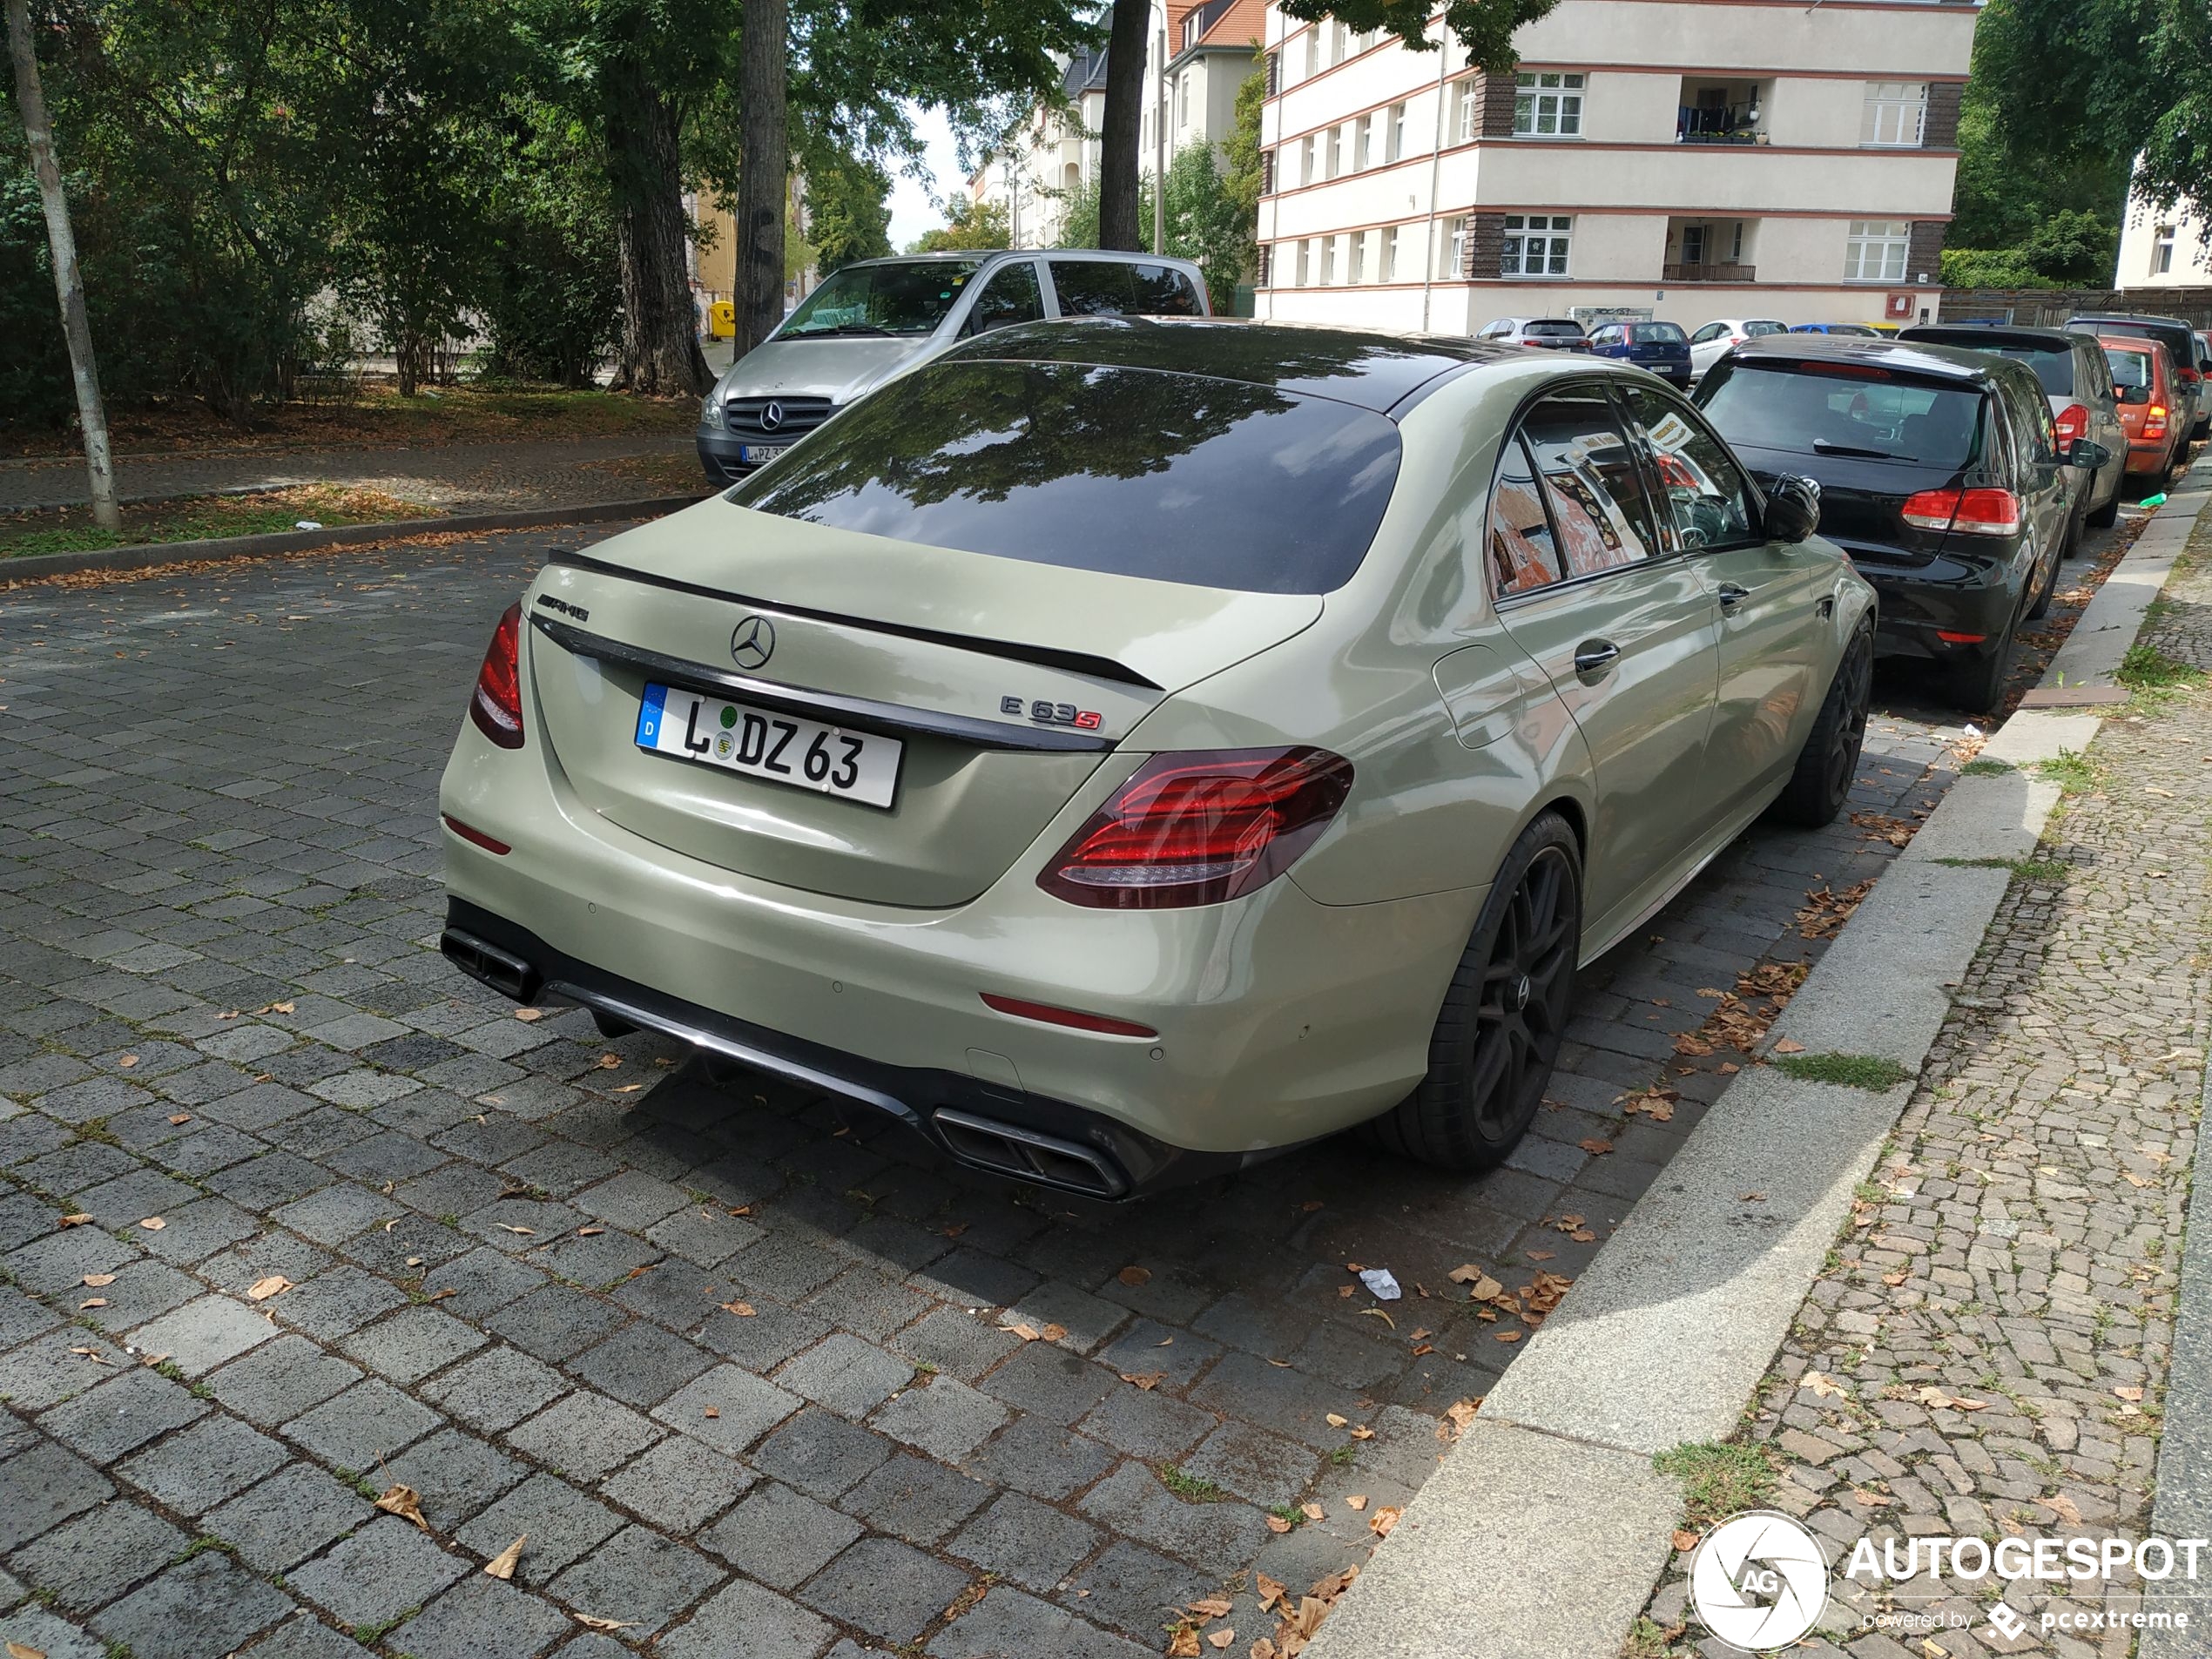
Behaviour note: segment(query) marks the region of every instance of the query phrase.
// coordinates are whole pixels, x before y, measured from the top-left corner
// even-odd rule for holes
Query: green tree
[[[945,204],[948,225],[924,233],[911,245],[907,252],[918,253],[939,252],[998,249],[1008,246],[1011,238],[1005,211],[995,202],[987,200],[973,201],[964,197],[954,197]]]
[[[805,171],[812,239],[819,269],[825,276],[855,260],[883,257],[893,251],[888,235],[890,175],[879,163],[826,146],[806,161]]]
[[[1550,14],[1559,0],[1447,0],[1443,9],[1444,30],[1466,51],[1467,63],[1497,73],[1512,70],[1518,61],[1512,38],[1519,28]],[[1416,51],[1437,50],[1442,40],[1428,38],[1426,27],[1433,9],[1431,0],[1281,0],[1280,10],[1288,17],[1307,22],[1338,20],[1356,32],[1379,30],[1393,34]]]

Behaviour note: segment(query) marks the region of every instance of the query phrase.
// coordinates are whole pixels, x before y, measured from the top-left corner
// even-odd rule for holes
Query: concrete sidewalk
[[[125,456],[117,461],[118,489],[125,504],[206,494],[236,493],[316,483],[370,488],[450,513],[543,509],[661,496],[705,485],[688,433],[394,448],[336,448],[296,452],[233,452]],[[89,491],[84,459],[72,455],[0,464],[0,514],[87,504]]]

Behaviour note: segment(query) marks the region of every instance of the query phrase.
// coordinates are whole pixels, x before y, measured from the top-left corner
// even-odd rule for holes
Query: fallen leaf
[[[2145,1395],[2145,1388],[2141,1386],[2117,1386],[2111,1390],[2114,1395],[2121,1400],[2133,1403],[2141,1401]]]
[[[519,1008],[515,1010],[514,1017],[523,1022],[534,1022],[543,1018],[543,1010],[535,1008]]]
[[[1787,1037],[1777,1039],[1772,1047],[1772,1051],[1778,1054],[1790,1055],[1805,1052],[1804,1045]]]
[[[712,1406],[708,1406],[703,1408],[703,1416],[709,1420],[718,1420],[720,1416],[719,1408]]]
[[[150,1231],[158,1231],[165,1230],[167,1224],[165,1218],[157,1216],[143,1218],[138,1224],[141,1229]]]
[[[1459,1400],[1445,1411],[1440,1427],[1440,1438],[1443,1429],[1448,1426],[1453,1439],[1464,1433],[1480,1411],[1483,1397],[1472,1397]]]
[[[1260,1599],[1262,1612],[1271,1610],[1274,1604],[1284,1600],[1286,1593],[1285,1586],[1265,1574],[1256,1572],[1254,1575],[1254,1588]]]
[[[1906,1282],[1908,1276],[1905,1271],[1895,1271],[1882,1276],[1883,1284],[1893,1287],[1901,1285]]]
[[[1754,1190],[1746,1191],[1739,1195],[1738,1202],[1744,1203],[1764,1202],[1768,1195],[1763,1190]]]
[[[1201,1659],[1201,1650],[1198,1634],[1194,1627],[1184,1623],[1175,1629],[1165,1652],[1168,1659]]]
[[[1270,1514],[1264,1517],[1268,1529],[1272,1533],[1279,1534],[1288,1534],[1291,1529],[1291,1523],[1279,1516]]]
[[[1302,1511],[1309,1521],[1318,1522],[1325,1518],[1325,1511],[1322,1505],[1315,1502],[1309,1502],[1302,1505]]]
[[[1447,1276],[1451,1282],[1460,1284],[1474,1284],[1485,1278],[1484,1271],[1470,1263],[1453,1269]]]
[[[59,1217],[57,1225],[64,1229],[76,1226],[91,1224],[94,1219],[91,1214],[80,1212],[64,1215]]]
[[[1372,1307],[1360,1311],[1362,1315],[1376,1317],[1383,1320],[1391,1329],[1395,1330],[1394,1321],[1383,1309]]]
[[[1233,1603],[1229,1596],[1217,1593],[1188,1604],[1185,1611],[1202,1623],[1211,1620],[1226,1616],[1232,1609]]]
[[[420,1494],[414,1487],[395,1482],[374,1500],[374,1507],[411,1521],[427,1534],[431,1530],[421,1513]]]
[[[1493,1333],[1495,1340],[1508,1344],[1518,1342],[1521,1339],[1522,1334],[1520,1331],[1507,1330]]]
[[[1989,1402],[1953,1396],[1936,1386],[1927,1386],[1919,1389],[1915,1397],[1923,1404],[1935,1409],[1956,1409],[1973,1413],[1986,1409]]]
[[[1039,1339],[1040,1332],[1034,1327],[1024,1322],[1016,1322],[1002,1328],[1020,1338],[1026,1343]]]
[[[1849,1398],[1849,1392],[1833,1378],[1817,1370],[1805,1372],[1801,1380],[1801,1386],[1811,1388],[1817,1397],[1826,1398],[1839,1396]]]
[[[1554,1258],[1556,1252],[1546,1250],[1530,1250],[1524,1252],[1527,1259],[1536,1262],[1547,1261]]]
[[[1039,1335],[1042,1339],[1049,1343],[1055,1343],[1064,1339],[1069,1334],[1066,1326],[1055,1323],[1048,1323],[1040,1329]]]
[[[1156,1388],[1165,1377],[1163,1370],[1142,1373],[1121,1373],[1122,1380],[1130,1384],[1141,1390],[1149,1392]]]
[[[2129,1170],[2121,1170],[2123,1179],[2137,1189],[2147,1189],[2153,1185],[2153,1182]]]
[[[1674,1549],[1678,1553],[1686,1554],[1694,1549],[1701,1541],[1700,1534],[1688,1530],[1676,1530],[1672,1534],[1671,1541]]]
[[[1150,1270],[1140,1266],[1131,1265],[1120,1270],[1116,1278],[1123,1285],[1131,1287],[1140,1286],[1149,1282],[1151,1276]]]
[[[293,1287],[293,1282],[282,1275],[270,1275],[257,1280],[248,1290],[246,1294],[249,1300],[259,1302],[269,1299]]]
[[[572,1610],[571,1617],[590,1629],[604,1632],[611,1632],[636,1627],[637,1622],[624,1622]]]
[[[644,1089],[647,1086],[642,1083],[634,1083],[617,1087],[613,1092],[619,1094],[626,1094],[638,1092]]]
[[[578,1237],[588,1237],[602,1235],[607,1230],[603,1226],[587,1226],[578,1229]]]
[[[1205,1639],[1208,1644],[1218,1650],[1227,1649],[1235,1639],[1234,1628],[1224,1628],[1217,1631],[1208,1634]]]
[[[457,1294],[457,1287],[448,1286],[429,1295],[427,1299],[428,1303],[434,1304],[438,1301]]]
[[[1339,1285],[1337,1292],[1340,1298],[1351,1298],[1355,1293],[1356,1287],[1351,1285]]]
[[[512,1543],[486,1563],[482,1570],[485,1575],[501,1580],[511,1580],[517,1566],[522,1550],[527,1537],[527,1534],[518,1536]]]
[[[105,1307],[110,1305],[106,1298],[91,1298],[81,1301],[78,1305],[78,1311]]]
[[[1330,1413],[1325,1414],[1325,1419],[1330,1426],[1340,1428],[1348,1426],[1349,1419],[1339,1413]]]
[[[611,1052],[602,1055],[596,1063],[597,1069],[610,1069],[619,1068],[622,1063],[621,1056]]]
[[[6,1642],[6,1652],[9,1659],[47,1659],[47,1654],[43,1650],[32,1648],[24,1643],[10,1640]]]
[[[95,1273],[84,1276],[81,1282],[85,1287],[100,1288],[114,1284],[117,1276],[112,1273]]]
[[[1613,1143],[1594,1137],[1585,1139],[1578,1143],[1580,1149],[1593,1156],[1609,1156],[1615,1150]]]
[[[1368,1501],[1366,1494],[1353,1494],[1346,1497],[1345,1501],[1348,1507],[1356,1513],[1362,1512],[1366,1509]]]
[[[134,1054],[127,1054],[118,1058],[118,1064],[119,1069],[129,1069],[136,1067],[139,1062],[139,1056]]]
[[[71,1347],[70,1352],[99,1364],[109,1363],[99,1352],[89,1346],[76,1345]]]
[[[179,1112],[170,1116],[167,1120],[172,1126],[180,1126],[193,1120],[191,1114]]]
[[[1355,1426],[1351,1431],[1351,1438],[1359,1441],[1364,1441],[1374,1438],[1374,1430],[1365,1426]]]
[[[2040,1501],[2061,1521],[2070,1525],[2081,1525],[2083,1518],[2077,1504],[2068,1496],[2061,1494]]]
[[[1264,1636],[1255,1641],[1248,1655],[1248,1659],[1286,1659],[1271,1638]]]
[[[1398,1523],[1403,1511],[1399,1506],[1385,1506],[1377,1509],[1369,1521],[1369,1528],[1378,1538],[1386,1538]]]
[[[535,1236],[535,1230],[530,1227],[507,1224],[494,1224],[500,1230],[506,1231],[512,1234],[522,1236]]]
[[[752,1318],[757,1316],[757,1310],[750,1304],[740,1300],[721,1304],[722,1310],[739,1318]]]

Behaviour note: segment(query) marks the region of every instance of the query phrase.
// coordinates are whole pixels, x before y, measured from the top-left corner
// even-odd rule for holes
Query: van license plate
[[[740,444],[739,448],[739,460],[744,464],[760,464],[781,455],[789,445],[772,445]]]
[[[752,777],[888,809],[893,805],[903,749],[902,742],[873,733],[860,733],[678,688],[650,684],[645,688],[635,740],[641,748]]]

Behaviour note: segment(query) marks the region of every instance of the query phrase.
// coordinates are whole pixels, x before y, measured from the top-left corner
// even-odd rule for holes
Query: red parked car
[[[2185,424],[2175,414],[2178,377],[2168,350],[2161,342],[2140,336],[2101,336],[2118,397],[2121,421],[2128,435],[2127,474],[2143,479],[2151,489],[2163,489],[2178,460],[2185,455]]]

